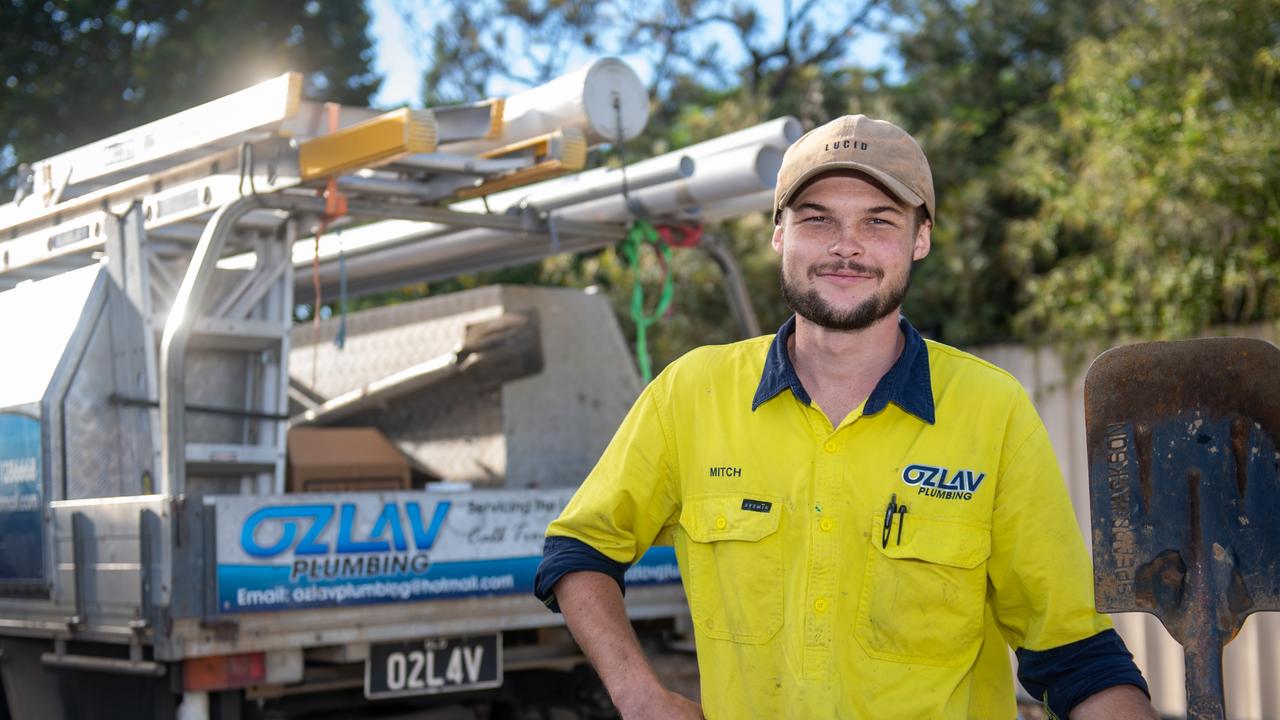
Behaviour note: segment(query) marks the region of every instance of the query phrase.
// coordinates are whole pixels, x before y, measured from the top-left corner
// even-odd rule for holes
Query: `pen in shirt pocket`
[[[893,493],[885,511],[882,535],[882,548],[887,548],[892,531],[895,514],[898,519],[898,528],[896,541],[900,546],[902,538],[902,529],[905,522],[905,516],[908,512],[908,508],[905,504],[899,505],[896,501],[896,493]]]

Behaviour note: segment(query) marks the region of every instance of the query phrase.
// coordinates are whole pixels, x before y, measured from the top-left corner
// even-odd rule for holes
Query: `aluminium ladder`
[[[159,494],[186,493],[189,477],[239,483],[238,493],[283,492],[288,401],[287,362],[294,287],[291,251],[297,239],[328,225],[367,219],[404,219],[541,236],[622,238],[621,224],[559,221],[553,226],[532,210],[495,216],[437,207],[441,201],[479,196],[583,168],[587,142],[581,129],[569,127],[471,154],[440,152],[440,145],[498,138],[502,127],[503,99],[429,110],[386,111],[303,101],[301,75],[290,72],[231,95],[32,164],[13,203],[0,207],[0,290],[106,261],[107,270],[149,332],[141,397],[123,397],[120,402],[149,405]],[[225,378],[228,367],[243,380],[243,397],[217,397],[219,407],[189,407],[188,398],[208,376]],[[255,258],[250,268],[233,271],[217,267],[220,259],[249,253]]]

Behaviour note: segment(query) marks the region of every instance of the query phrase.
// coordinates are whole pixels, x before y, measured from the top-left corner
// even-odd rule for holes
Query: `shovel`
[[[1238,633],[1246,617],[1254,612],[1280,610],[1280,454],[1280,350],[1267,342],[1241,338],[1212,339],[1135,344],[1104,352],[1091,366],[1084,382],[1097,610],[1105,612],[1143,611],[1156,615],[1173,638],[1184,646],[1189,719],[1224,719],[1222,648]]]

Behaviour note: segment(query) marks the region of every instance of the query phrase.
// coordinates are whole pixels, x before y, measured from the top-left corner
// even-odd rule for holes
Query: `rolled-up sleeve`
[[[570,537],[548,537],[545,542],[542,561],[539,565],[534,581],[535,595],[554,612],[560,611],[553,592],[554,586],[563,576],[572,572],[585,571],[599,572],[612,578],[625,595],[624,577],[628,564],[615,562],[585,543]]]
[[[1057,716],[1065,720],[1076,705],[1096,692],[1118,685],[1134,685],[1150,696],[1148,686],[1119,635],[1113,630],[1107,630],[1096,635],[1062,646],[1043,651],[1017,650],[1019,680],[1028,693],[1040,700]]]
[[[638,398],[598,462],[559,517],[548,528],[543,557],[535,579],[535,593],[551,610],[559,610],[551,588],[567,573],[583,570],[602,572],[621,584],[626,569],[646,552],[661,530],[674,522],[678,511],[675,488],[677,460],[672,450],[674,442],[662,388],[662,376],[658,376]]]

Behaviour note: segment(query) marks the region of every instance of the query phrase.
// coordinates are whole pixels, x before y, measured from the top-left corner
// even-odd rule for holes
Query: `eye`
[[[826,223],[830,221],[829,217],[822,215],[811,215],[800,218],[799,222],[804,223]]]

